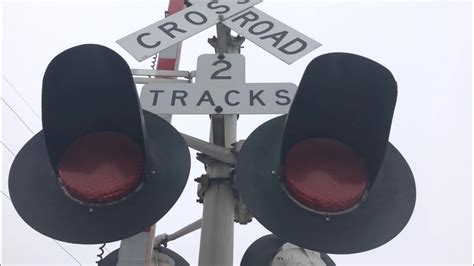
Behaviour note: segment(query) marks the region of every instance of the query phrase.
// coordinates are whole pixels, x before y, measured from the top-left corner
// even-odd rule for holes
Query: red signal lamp
[[[282,172],[282,176],[285,187],[289,193],[296,201],[317,212],[326,213],[339,213],[354,207],[362,198],[367,188],[368,181],[367,176],[367,170],[363,158],[355,151],[350,147],[336,140],[327,138],[309,138],[301,141],[297,143],[289,150],[283,163]]]
[[[132,140],[126,135],[114,132],[98,132],[81,137],[75,140],[67,149],[58,164],[58,176],[60,183],[68,194],[73,198],[81,202],[89,204],[105,204],[114,202],[123,198],[132,193],[141,184],[144,170],[144,153],[137,143]]]

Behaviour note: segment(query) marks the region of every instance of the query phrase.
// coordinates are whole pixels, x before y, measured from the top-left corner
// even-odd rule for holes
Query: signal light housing
[[[336,254],[357,253],[375,248],[389,241],[401,231],[410,219],[415,204],[416,192],[413,174],[404,158],[388,140],[397,92],[397,85],[390,71],[374,61],[357,55],[344,53],[332,53],[317,57],[307,66],[288,114],[270,120],[258,127],[246,140],[240,152],[236,168],[236,181],[242,199],[255,218],[269,230],[282,239],[307,249]]]
[[[253,242],[248,248],[245,252],[242,258],[240,265],[243,266],[254,266],[271,265],[274,258],[282,247],[287,241],[285,241],[277,237],[276,235],[271,234],[262,237]],[[321,259],[325,264],[327,266],[334,266],[336,265],[332,259],[328,255],[324,253],[320,253]]]
[[[171,265],[180,266],[188,266],[190,265],[185,259],[175,252],[167,248],[163,247],[159,247],[159,248],[158,252],[163,254],[172,259],[175,263]],[[104,259],[99,262],[98,261],[98,266],[116,266],[118,261],[119,251],[119,249],[116,249],[105,257]],[[155,249],[155,256],[157,255]],[[164,265],[168,265],[170,264],[166,264]]]
[[[184,139],[168,122],[153,114],[142,110],[130,69],[124,59],[108,48],[99,45],[87,44],[71,48],[61,53],[52,60],[46,70],[43,81],[42,102],[42,113],[43,129],[25,144],[14,160],[9,175],[9,190],[14,207],[25,222],[42,234],[61,241],[83,244],[95,244],[116,241],[135,235],[155,223],[169,211],[179,197],[186,183],[190,167],[190,154]]]

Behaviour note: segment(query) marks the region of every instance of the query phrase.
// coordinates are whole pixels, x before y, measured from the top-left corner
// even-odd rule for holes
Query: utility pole
[[[232,189],[233,169],[227,164],[216,160],[207,165],[207,174],[209,177],[209,185],[204,195],[203,204],[203,214],[200,244],[199,263],[200,266],[216,265],[228,266],[233,265],[234,212],[234,197]],[[210,142],[216,145],[228,148],[236,141],[236,135],[238,114],[216,114],[211,116],[211,123]],[[239,54],[241,45],[245,39],[242,37],[235,37],[231,36],[229,28],[218,22],[217,27],[217,36],[208,41],[215,49],[220,59],[224,58],[226,54]]]

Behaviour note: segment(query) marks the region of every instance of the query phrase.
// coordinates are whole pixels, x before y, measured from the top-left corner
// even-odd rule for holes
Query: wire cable
[[[41,119],[40,116],[26,100],[10,81],[2,74],[3,79],[11,86],[16,93],[23,101],[35,115],[37,118]]]
[[[0,141],[2,144],[7,150],[7,151],[15,157],[16,156],[16,152],[15,154],[3,141]]]
[[[80,265],[82,265],[71,253],[67,250],[56,240],[53,241],[64,251],[72,258]]]
[[[153,56],[151,60],[151,66],[150,66],[152,70],[155,70],[158,59],[158,54],[157,54],[153,55]],[[151,77],[150,75],[149,77]]]
[[[28,129],[34,136],[35,133],[18,114],[7,102],[2,96],[1,98],[2,100],[5,104],[16,116]],[[65,252],[75,261],[80,265],[82,265],[79,261],[79,260],[74,257],[69,251],[56,240],[52,239],[61,249]],[[17,156],[16,155],[2,140],[2,144],[13,156]],[[6,195],[5,192],[1,191],[4,196],[9,200],[11,201],[11,198]],[[5,80],[8,80],[5,78],[4,76]],[[22,97],[21,97],[22,99],[24,98]]]
[[[103,245],[99,247],[100,253],[95,256],[99,257],[99,260],[95,262],[98,264],[103,260],[104,250],[106,243],[103,243]]]
[[[28,129],[34,136],[35,134],[34,132],[26,123],[18,114],[4,99],[5,98],[1,97],[2,100],[5,104],[18,118]]]
[[[56,240],[52,239],[61,249],[65,252],[75,261],[80,265],[82,265],[79,261],[79,260],[74,257],[69,251]],[[1,191],[1,192],[11,203],[11,198],[8,196],[7,195],[4,191]]]
[[[3,191],[1,191],[1,192],[7,199],[11,201],[10,197]]]

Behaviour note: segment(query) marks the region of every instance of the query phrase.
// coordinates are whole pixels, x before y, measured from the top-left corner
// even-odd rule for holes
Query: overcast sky
[[[246,57],[246,82],[293,82],[297,85],[306,66],[315,56],[336,51],[356,53],[375,60],[390,69],[398,83],[398,99],[389,140],[401,151],[413,170],[417,185],[417,202],[413,216],[406,228],[392,241],[377,249],[353,255],[330,255],[338,265],[361,264],[461,264],[470,265],[472,247],[471,242],[471,178],[471,72],[471,3],[350,3],[302,1],[277,1],[267,0],[256,7],[323,44],[323,46],[289,66],[247,40],[241,53]],[[161,19],[169,1],[159,0],[136,3],[76,3],[72,4],[52,3],[3,3],[3,37],[2,106],[3,110],[2,169],[2,255],[4,265],[34,264],[94,264],[99,245],[76,245],[54,241],[34,231],[20,219],[8,198],[8,171],[15,154],[41,127],[41,83],[45,68],[53,57],[67,48],[84,43],[98,43],[109,47],[123,56],[132,68],[150,68],[150,60],[139,63],[114,42],[120,38]],[[171,233],[200,218],[203,206],[195,202],[197,184],[192,180],[204,172],[202,165],[193,159],[189,181],[182,196],[174,207],[157,225],[157,233]],[[183,45],[180,70],[196,70],[196,60],[199,55],[214,52],[206,40],[214,35],[215,27],[187,39]],[[246,226],[235,225],[234,261],[237,266],[245,250],[255,240],[269,232],[255,220]],[[207,115],[174,116],[173,124],[178,130],[202,139],[208,139],[209,119]],[[191,234],[170,243],[168,247],[179,253],[193,265],[197,265],[200,231]],[[239,117],[238,138],[243,140],[256,127],[272,116],[247,115]],[[112,251],[120,246],[118,242],[107,245],[107,250]]]

